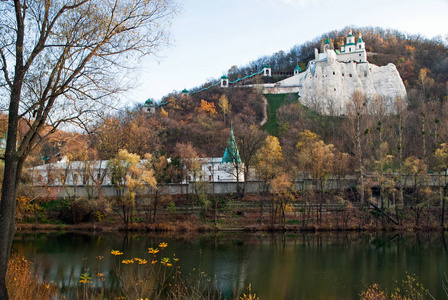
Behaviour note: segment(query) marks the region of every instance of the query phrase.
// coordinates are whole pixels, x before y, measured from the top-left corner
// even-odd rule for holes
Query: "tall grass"
[[[6,279],[6,283],[8,290],[10,300],[45,300],[55,298],[58,293],[58,289],[54,284],[45,282],[39,282],[37,275],[34,274],[31,269],[31,262],[16,254],[13,254],[10,259]]]

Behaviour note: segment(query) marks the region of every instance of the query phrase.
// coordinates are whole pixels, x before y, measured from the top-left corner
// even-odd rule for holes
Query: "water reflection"
[[[86,267],[94,268],[99,261],[95,257],[104,256],[98,271],[105,274],[109,289],[117,286],[110,267],[116,258],[110,254],[111,249],[117,249],[125,253],[123,259],[134,257],[147,257],[147,248],[156,246],[161,242],[168,242],[167,256],[175,253],[182,261],[184,270],[200,269],[213,278],[214,284],[229,298],[233,297],[236,291],[242,291],[251,283],[254,291],[263,299],[358,299],[362,289],[375,282],[380,284],[384,289],[391,291],[406,277],[406,271],[416,275],[438,300],[446,298],[442,286],[447,270],[447,258],[446,235],[442,233],[390,234],[381,232],[368,234],[351,232],[349,233],[287,233],[283,234],[247,233],[170,234],[124,235],[99,235],[67,233],[63,234],[52,233],[16,234],[13,246],[14,251],[24,255],[35,262],[34,266],[40,278],[54,281],[64,290],[78,284],[79,277]]]

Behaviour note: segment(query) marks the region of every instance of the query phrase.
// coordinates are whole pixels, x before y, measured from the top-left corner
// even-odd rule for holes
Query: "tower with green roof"
[[[348,34],[346,38],[346,43],[342,42],[341,49],[340,53],[336,53],[338,54],[337,60],[343,62],[350,62],[363,63],[367,62],[367,55],[364,42],[362,39],[361,33],[359,33],[358,41],[355,41],[355,37],[351,29],[350,29]]]
[[[150,99],[147,99],[145,102],[144,107],[146,111],[149,115],[153,115],[155,114],[155,110],[156,106],[154,101]]]
[[[358,40],[356,44],[356,48],[357,50],[361,50],[365,49],[365,44],[363,40],[362,39],[362,35],[360,32],[359,35]]]
[[[222,75],[224,76],[221,76],[221,85],[219,85],[223,88],[225,88],[229,87],[229,80],[227,76],[226,75]]]
[[[303,71],[301,69],[298,63],[294,69],[294,75],[297,75],[301,72]]]
[[[225,150],[221,163],[233,163],[231,164],[237,163],[241,163],[241,160],[237,144],[234,135],[233,131],[233,127],[231,124],[231,128],[228,140],[228,144],[226,149]]]
[[[263,76],[270,76],[268,77],[272,76],[271,67],[267,64],[266,63],[263,67]]]

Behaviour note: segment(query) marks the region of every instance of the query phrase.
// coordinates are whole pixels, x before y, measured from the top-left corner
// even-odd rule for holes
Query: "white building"
[[[341,62],[351,62],[351,61],[359,63],[363,63],[367,62],[367,56],[365,48],[365,43],[363,42],[361,33],[359,33],[358,39],[355,44],[355,38],[352,33],[352,30],[350,30],[348,35],[346,38],[346,42],[345,46],[343,41],[340,51],[336,50],[335,51],[337,55],[337,60]]]
[[[232,163],[222,163],[222,157],[216,157],[214,158],[199,158],[198,161],[201,166],[201,171],[195,174],[190,172],[188,176],[188,180],[196,182],[200,181],[209,182],[237,182],[237,176],[236,171]],[[241,183],[244,179],[242,170],[242,168],[239,173],[239,180]]]
[[[107,160],[99,161],[70,161],[64,159],[59,162],[42,165],[27,169],[35,186],[90,186],[98,184],[105,185],[111,185],[112,183]],[[237,182],[237,177],[240,182],[244,181],[243,169],[244,165],[241,161],[232,128],[231,129],[227,147],[223,157],[211,158],[199,158],[195,159],[200,165],[200,171],[191,171],[187,174],[187,178],[183,183],[203,181],[206,182]],[[234,166],[238,164],[238,172]]]
[[[55,186],[90,186],[98,183],[102,185],[110,185],[111,181],[109,169],[107,167],[107,160],[99,161],[72,161],[62,160],[59,162],[46,164],[30,168],[27,169],[27,173],[30,175],[31,179],[35,185],[46,186],[44,185]]]

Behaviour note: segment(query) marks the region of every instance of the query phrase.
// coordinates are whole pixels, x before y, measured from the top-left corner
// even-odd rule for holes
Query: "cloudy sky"
[[[448,33],[448,0],[282,0],[178,0],[181,7],[181,13],[173,19],[171,31],[172,45],[161,50],[158,57],[149,57],[142,60],[138,74],[139,85],[125,96],[123,103],[131,106],[135,103],[142,103],[149,98],[158,101],[165,95],[173,91],[180,91],[185,88],[190,89],[204,83],[207,79],[221,77],[233,65],[242,66],[264,55],[269,55],[281,50],[287,51],[295,45],[304,43],[332,30],[338,30],[348,26],[370,26],[397,29],[406,33],[417,34],[430,38],[440,35],[445,39]]]

